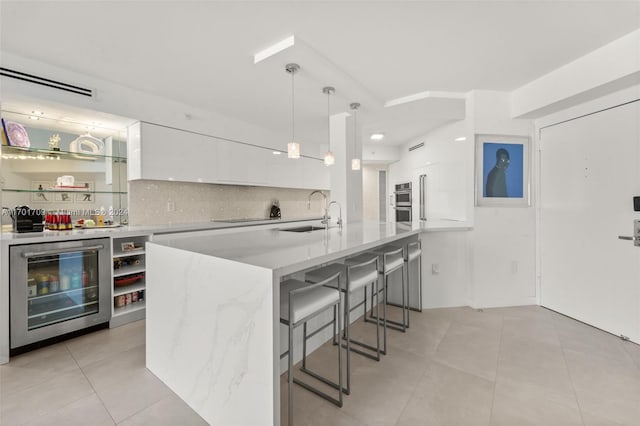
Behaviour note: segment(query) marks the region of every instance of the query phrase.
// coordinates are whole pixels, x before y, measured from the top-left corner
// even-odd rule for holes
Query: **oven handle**
[[[25,258],[58,254],[70,252],[90,250],[97,250],[104,249],[104,245],[96,245],[92,246],[82,246],[75,248],[69,248],[52,250],[36,252],[25,252],[21,254]]]

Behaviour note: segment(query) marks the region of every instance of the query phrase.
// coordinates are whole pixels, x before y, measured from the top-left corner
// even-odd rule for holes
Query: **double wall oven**
[[[396,184],[394,194],[394,205],[396,222],[412,222],[412,185],[410,181],[406,183]]]
[[[108,322],[110,318],[110,238],[101,238],[40,244],[18,245],[10,247],[10,286],[11,350],[81,329]]]

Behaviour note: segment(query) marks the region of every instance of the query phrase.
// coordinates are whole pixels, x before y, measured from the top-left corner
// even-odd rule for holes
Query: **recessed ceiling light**
[[[464,136],[460,136],[462,137],[455,138],[455,141],[465,141],[467,138]]]
[[[273,151],[272,154],[275,155],[280,155],[283,153],[279,151]]]
[[[40,111],[34,110],[32,112],[33,115],[44,115],[44,113]]]
[[[382,133],[372,133],[370,137],[371,140],[382,140],[384,138],[384,134]]]
[[[30,118],[28,119],[35,120],[39,120],[39,117],[37,116],[32,115],[28,117]]]
[[[254,55],[254,65],[261,61],[270,57],[294,45],[295,44],[295,40],[294,36],[290,36],[274,44],[259,52]]]

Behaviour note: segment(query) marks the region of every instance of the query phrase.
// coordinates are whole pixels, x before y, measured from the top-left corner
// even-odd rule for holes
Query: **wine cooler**
[[[102,238],[51,243],[12,246],[10,250],[11,349],[16,348],[99,324],[108,322],[110,318],[110,239]]]

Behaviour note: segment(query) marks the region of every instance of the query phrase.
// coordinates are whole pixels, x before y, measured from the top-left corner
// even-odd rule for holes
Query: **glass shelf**
[[[2,191],[10,192],[27,193],[78,193],[82,194],[86,193],[97,194],[119,194],[126,195],[128,192],[104,191],[78,188],[79,189],[48,189],[44,190],[34,189],[23,189],[7,188],[3,188]]]
[[[2,158],[6,159],[27,160],[31,159],[36,160],[49,160],[66,159],[75,160],[94,161],[98,159],[110,159],[116,162],[126,163],[126,157],[116,156],[111,156],[100,154],[79,153],[77,152],[52,150],[44,148],[37,148],[31,147],[27,148],[4,145],[2,147]]]

